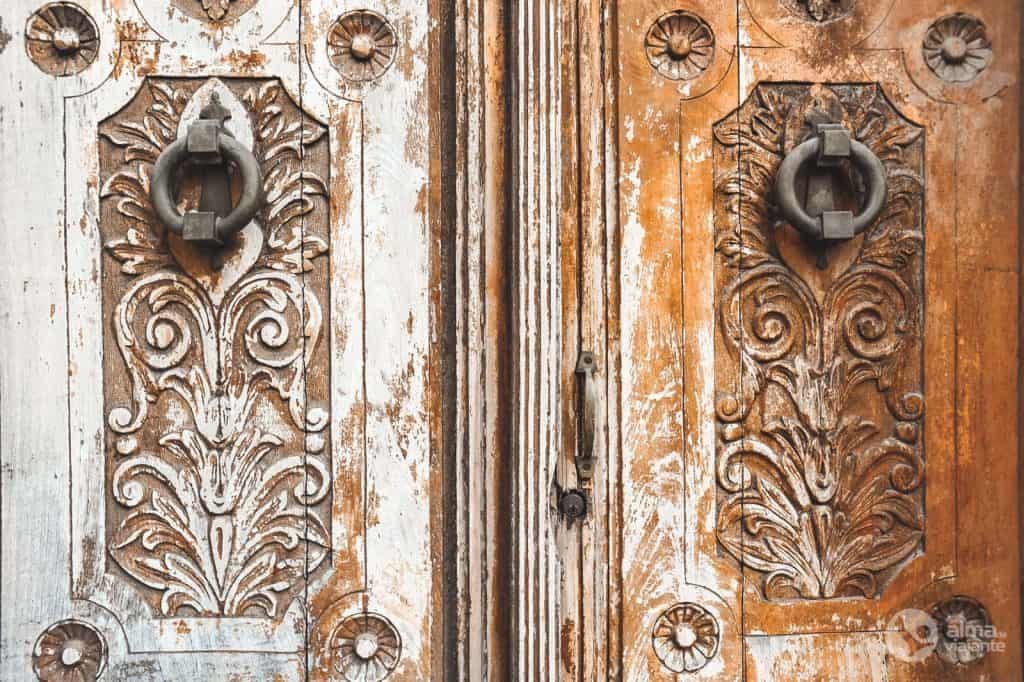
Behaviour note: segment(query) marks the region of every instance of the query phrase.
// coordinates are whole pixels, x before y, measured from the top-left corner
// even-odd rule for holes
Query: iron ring
[[[797,174],[804,165],[818,157],[820,140],[815,136],[798,145],[784,158],[778,170],[776,186],[776,198],[782,217],[803,234],[814,239],[821,239],[823,235],[821,220],[808,214],[797,197],[796,184]],[[860,234],[878,218],[884,208],[887,196],[887,179],[883,163],[865,144],[855,140],[850,140],[850,155],[853,162],[864,175],[868,190],[866,205],[853,218],[852,226],[854,234]]]
[[[218,237],[222,239],[238,231],[248,224],[260,209],[263,203],[262,179],[259,164],[252,152],[228,134],[218,134],[218,147],[219,153],[235,164],[241,174],[242,188],[239,202],[227,216],[216,218],[216,230]],[[177,209],[177,203],[172,194],[171,180],[177,168],[187,160],[190,154],[187,148],[187,136],[182,136],[166,148],[158,158],[154,167],[150,196],[156,216],[173,232],[181,236],[184,229],[184,217]]]

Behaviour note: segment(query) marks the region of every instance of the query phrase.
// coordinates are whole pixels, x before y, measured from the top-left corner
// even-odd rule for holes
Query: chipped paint
[[[11,42],[12,38],[11,34],[5,30],[2,17],[0,17],[0,54],[6,49],[7,45]]]

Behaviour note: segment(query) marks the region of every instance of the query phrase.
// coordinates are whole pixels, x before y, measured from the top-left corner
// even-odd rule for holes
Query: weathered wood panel
[[[621,679],[638,680],[686,671],[713,678],[739,676],[738,611],[733,601],[735,577],[722,567],[713,542],[713,465],[707,454],[712,447],[713,315],[707,295],[711,291],[713,215],[709,188],[713,171],[711,123],[725,115],[735,104],[735,6],[723,5],[680,8],[663,3],[619,4],[617,69],[618,221],[621,238],[618,253],[620,298],[616,316],[621,330],[621,467],[616,485],[621,512],[622,561],[612,570],[622,592],[621,650],[606,652],[610,658],[621,657]],[[676,623],[686,623],[702,633],[693,657],[681,657],[671,636]],[[665,57],[663,47],[680,33],[694,36],[692,57],[676,61]]]
[[[5,235],[25,231],[24,247],[39,256],[3,262],[9,351],[3,371],[3,678],[103,673],[104,679],[445,679],[445,546],[441,530],[445,512],[459,522],[466,515],[442,505],[449,437],[440,411],[454,391],[453,340],[437,343],[456,320],[447,295],[471,273],[450,267],[449,234],[478,244],[483,232],[474,222],[448,229],[441,206],[452,176],[440,163],[457,129],[442,134],[440,50],[451,50],[443,3],[384,2],[349,8],[322,3],[59,3],[34,14],[37,4],[9,2],[0,13],[5,37],[0,63],[10,85],[1,101],[6,159],[34,159],[25,184],[15,163],[4,163]],[[155,162],[203,111],[213,118],[220,108],[228,132],[260,165],[265,205],[222,249],[199,250],[165,229],[150,200]],[[172,190],[181,212],[208,200],[195,171],[185,170]],[[479,342],[462,351],[476,385],[485,386]],[[482,397],[474,394],[465,428],[483,429]],[[483,310],[477,306],[460,324],[483,329]],[[473,282],[495,269],[478,254]],[[236,198],[243,180],[236,171],[231,181]]]
[[[67,672],[119,680],[463,679],[1019,679],[1018,349],[1019,319],[1019,7],[995,0],[896,3],[891,0],[686,2],[383,0],[365,5],[257,0],[42,3],[17,0],[0,9],[0,67],[8,87],[0,101],[3,364],[0,368],[1,677],[50,679]],[[155,161],[206,106],[230,112],[226,127],[261,166],[268,205],[214,258],[163,232],[148,200]],[[840,122],[882,159],[889,184],[885,214],[854,241],[824,250],[804,244],[779,213],[774,173],[819,117]],[[594,472],[580,476],[586,409],[595,414]],[[586,407],[574,368],[581,350],[597,358]],[[857,213],[863,179],[852,171],[835,200]],[[204,202],[191,170],[175,191],[181,210]],[[587,514],[573,520],[558,507],[568,489],[585,496]],[[832,316],[835,300],[853,301],[851,315]]]
[[[607,157],[616,182],[607,192],[608,242],[586,246],[565,267],[572,273],[605,270],[579,279],[583,293],[610,287],[604,297],[612,402],[610,490],[607,537],[593,549],[611,563],[607,618],[620,627],[590,644],[623,679],[659,679],[677,668],[717,679],[827,679],[1019,678],[1019,614],[1016,498],[1017,312],[1018,116],[1005,113],[1017,104],[1019,8],[997,3],[781,2],[612,3],[611,80],[604,121],[616,144]],[[897,338],[906,358],[884,364],[832,414],[845,422],[860,416],[887,435],[881,440],[916,463],[917,477],[890,457],[876,491],[890,511],[862,514],[815,500],[793,501],[803,483],[771,487],[762,480],[786,454],[778,441],[723,465],[723,453],[763,431],[796,424],[801,399],[821,418],[831,396],[841,397],[835,372],[817,372],[799,395],[756,390],[766,376],[759,349],[811,327],[783,313],[801,297],[785,293],[788,269],[815,310],[860,255],[884,249],[897,248],[882,263],[900,279],[862,300],[871,320],[843,332],[850,343]],[[771,94],[789,88],[823,95],[810,104],[847,122],[855,139],[878,146],[889,178],[886,212],[858,241],[828,249],[826,271],[817,269],[818,250],[805,246],[778,213],[769,137],[792,149],[813,115],[774,121]],[[853,530],[845,551],[829,550],[828,534],[806,535],[808,555],[787,550],[785,518],[793,513],[793,538],[813,515]],[[729,306],[728,258],[747,259],[747,268],[782,263],[759,295],[741,292]],[[817,475],[803,480],[829,486],[829,461],[847,467],[886,450],[872,445],[848,454],[827,436]],[[931,628],[923,662],[908,662],[898,639],[918,616]],[[944,626],[962,617],[978,626],[970,637],[996,640],[981,658],[967,653]],[[845,116],[828,102],[845,89],[884,97]],[[860,576],[867,593],[839,590],[843,563]],[[885,392],[915,396],[915,410],[888,410]],[[731,221],[748,221],[756,231],[730,243]],[[806,589],[765,594],[804,572]],[[717,409],[732,395],[749,423]],[[839,347],[816,354],[812,363],[835,364]],[[992,444],[1006,419],[1009,451]],[[871,486],[853,485],[859,504],[869,504]],[[581,105],[571,114],[583,126],[595,109]],[[997,558],[980,553],[981,546],[1008,548]],[[1004,496],[990,497],[996,471]],[[869,407],[870,393],[882,395],[881,409]],[[851,209],[858,211],[861,187],[854,186]],[[909,237],[905,249],[885,235]],[[580,91],[597,91],[594,81],[579,84]],[[587,51],[582,39],[566,51]],[[994,322],[995,308],[1012,319]]]

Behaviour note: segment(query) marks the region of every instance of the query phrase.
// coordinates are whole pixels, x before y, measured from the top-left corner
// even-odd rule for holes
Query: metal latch
[[[587,499],[585,492],[577,489],[562,492],[559,497],[558,504],[559,509],[567,519],[572,520],[581,518],[585,516],[588,508]]]
[[[594,378],[596,363],[593,353],[588,351],[582,351],[579,356],[575,372],[580,381],[579,394],[579,431],[578,448],[575,461],[577,473],[577,478],[581,481],[588,481],[592,478],[594,469],[594,449],[596,430],[598,396],[598,388]]]

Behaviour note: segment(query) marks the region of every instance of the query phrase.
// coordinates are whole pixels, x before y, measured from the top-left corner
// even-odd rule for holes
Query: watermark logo
[[[885,641],[888,654],[898,660],[910,663],[920,663],[935,654],[947,662],[962,664],[978,660],[991,653],[1005,651],[1007,647],[1007,635],[993,625],[986,609],[976,600],[966,597],[954,597],[936,605],[930,612],[914,609],[905,609],[893,615],[887,623]]]

